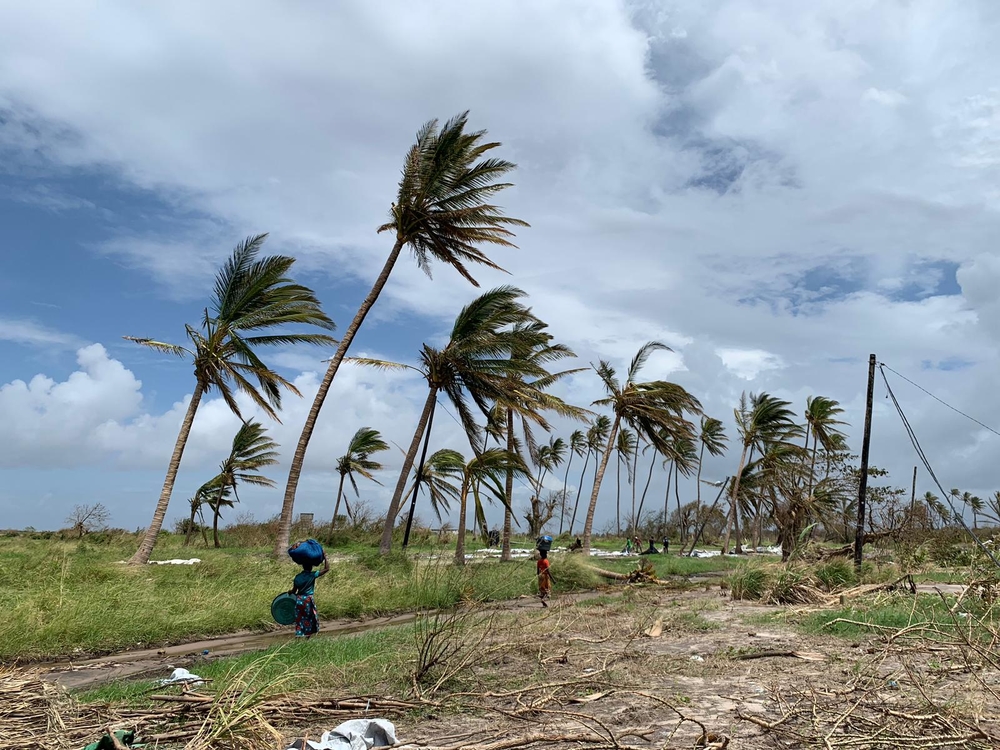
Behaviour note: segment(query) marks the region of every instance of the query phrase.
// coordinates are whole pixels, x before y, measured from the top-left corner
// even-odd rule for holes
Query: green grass
[[[670,576],[693,576],[733,570],[739,566],[740,560],[736,558],[725,557],[699,558],[679,557],[675,555],[650,555],[640,557],[615,559],[603,558],[595,558],[590,562],[594,566],[615,572],[627,572],[634,569],[638,564],[640,560],[648,560],[653,566],[658,577],[663,578]]]
[[[118,545],[18,538],[0,540],[0,660],[49,658],[76,653],[104,653],[244,630],[262,631],[274,627],[269,607],[274,596],[288,589],[296,569],[292,564],[272,561],[267,550],[182,548],[178,540],[168,538],[158,547],[153,559],[201,557],[202,563],[191,566],[154,566],[130,567],[120,563],[134,551],[130,538]],[[460,569],[452,567],[448,557],[436,562],[376,561],[370,556],[359,562],[339,562],[317,585],[317,605],[322,618],[354,618],[449,606],[465,598],[487,601],[507,599],[534,591],[534,565],[530,560],[510,563],[483,562]],[[576,589],[588,581],[556,573],[555,592]]]
[[[260,677],[265,684],[291,672],[297,675],[295,682],[297,689],[316,689],[333,687],[367,693],[376,688],[403,688],[409,685],[409,670],[416,651],[414,625],[401,625],[357,635],[334,637],[321,636],[308,640],[298,639],[263,651],[209,661],[192,666],[190,670],[199,676],[213,681],[207,689],[217,693],[225,688],[232,676],[253,664],[261,665]],[[122,680],[77,693],[75,697],[86,703],[107,703],[143,706],[151,703],[148,696],[156,692],[157,680]],[[177,689],[164,687],[162,692],[171,692]]]

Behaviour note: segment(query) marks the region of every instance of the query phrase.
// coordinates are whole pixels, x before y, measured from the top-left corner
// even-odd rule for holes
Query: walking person
[[[318,578],[329,572],[330,568],[328,561],[324,553],[322,560],[323,568],[318,571],[313,570],[313,565],[304,564],[302,570],[293,578],[293,588],[288,592],[296,597],[296,606],[295,631],[296,637],[302,637],[307,639],[317,632],[319,628],[317,612],[314,599],[314,593],[315,583]]]
[[[551,593],[551,583],[550,562],[547,558],[547,551],[539,550],[539,559],[536,564],[536,571],[538,583],[539,596],[543,607],[548,607],[547,601],[550,597]]]

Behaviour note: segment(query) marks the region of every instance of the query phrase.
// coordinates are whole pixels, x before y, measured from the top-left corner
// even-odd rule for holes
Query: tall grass
[[[289,590],[296,567],[271,560],[266,550],[197,549],[200,564],[132,567],[121,564],[132,547],[22,538],[0,540],[0,660],[35,659],[72,654],[103,653],[243,630],[259,631],[274,628],[269,605],[276,594]],[[510,598],[534,591],[534,565],[530,560],[505,564],[487,562],[459,569],[442,562],[415,563],[390,559],[381,563],[369,559],[334,563],[329,574],[316,584],[317,607],[322,618],[349,618],[449,606],[469,597],[483,602]],[[163,557],[177,556],[181,549],[167,546],[157,552]]]

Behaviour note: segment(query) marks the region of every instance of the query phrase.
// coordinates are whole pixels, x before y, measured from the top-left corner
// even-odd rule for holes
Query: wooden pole
[[[867,479],[869,463],[869,456],[876,360],[876,354],[870,354],[866,400],[866,410],[861,457],[857,514],[857,522],[854,553],[854,563],[856,571],[860,573],[862,565],[866,503]]]
[[[913,517],[915,509],[915,503],[916,483],[918,466],[914,466],[911,490],[911,501],[909,517],[909,524],[912,528],[913,522]]]

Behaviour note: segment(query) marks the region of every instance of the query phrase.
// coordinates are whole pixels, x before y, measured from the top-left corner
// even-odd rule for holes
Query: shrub
[[[746,565],[736,570],[729,578],[732,598],[738,600],[761,600],[769,583],[769,576],[766,570],[758,566]]]
[[[844,558],[835,558],[815,568],[815,576],[827,591],[831,592],[856,584],[856,577],[852,562]]]

